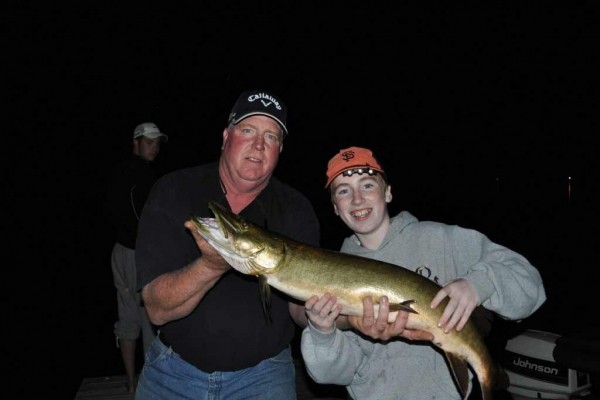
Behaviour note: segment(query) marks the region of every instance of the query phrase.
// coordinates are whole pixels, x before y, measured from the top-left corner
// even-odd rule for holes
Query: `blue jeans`
[[[169,400],[182,399],[207,400],[243,400],[248,399],[296,400],[295,375],[295,368],[289,347],[273,358],[267,359],[252,367],[232,372],[220,372],[206,373],[185,361],[169,347],[165,346],[157,336],[145,353],[145,359],[144,366],[140,375],[135,397],[136,400],[159,399]]]

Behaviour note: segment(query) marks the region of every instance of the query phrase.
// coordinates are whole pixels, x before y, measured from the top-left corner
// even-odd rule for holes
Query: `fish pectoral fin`
[[[418,312],[411,307],[411,304],[415,302],[415,300],[407,300],[400,303],[390,304],[389,306],[389,310],[392,311],[404,311],[406,312],[418,314]]]
[[[468,365],[466,361],[452,353],[446,352],[445,351],[445,355],[448,362],[454,379],[459,389],[460,394],[463,399],[465,398],[468,392],[469,379],[468,370]]]
[[[272,322],[271,315],[271,294],[270,287],[267,282],[267,278],[263,275],[258,275],[259,284],[261,301],[266,318],[269,323]]]

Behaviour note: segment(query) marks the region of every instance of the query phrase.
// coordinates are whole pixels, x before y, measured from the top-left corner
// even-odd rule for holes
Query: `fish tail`
[[[488,379],[479,382],[481,393],[482,400],[492,400],[494,397],[494,392],[507,390],[510,384],[509,377],[505,370],[498,362],[492,361],[491,369],[491,373]]]
[[[493,391],[500,390],[507,390],[510,385],[510,380],[508,375],[502,365],[496,362],[494,365],[493,388],[492,386]]]

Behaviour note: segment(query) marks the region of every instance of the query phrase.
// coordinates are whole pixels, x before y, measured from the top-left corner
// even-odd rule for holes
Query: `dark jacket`
[[[149,192],[157,178],[157,174],[148,161],[132,154],[132,155],[115,166],[110,179],[106,196],[105,211],[111,224],[115,241],[128,248],[135,249],[138,221]]]

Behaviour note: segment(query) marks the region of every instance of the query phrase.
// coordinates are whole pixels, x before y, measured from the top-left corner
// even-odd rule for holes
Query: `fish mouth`
[[[205,218],[192,215],[191,220],[194,223],[196,230],[201,236],[221,253],[225,252],[229,253],[232,246],[232,240],[226,236],[224,234],[215,218]]]
[[[236,231],[235,225],[233,220],[227,216],[228,211],[222,206],[215,203],[209,203],[209,208],[214,212],[215,218],[205,217],[200,217],[192,215],[191,220],[194,224],[198,233],[227,260],[237,260],[239,261],[243,259],[235,250],[235,244],[234,239]]]
[[[213,218],[204,218],[193,216],[191,219],[195,226],[198,233],[232,266],[236,269],[247,274],[253,274],[252,259],[261,251],[255,249],[250,252],[242,250],[238,244],[237,236],[248,226],[247,222],[230,211],[218,203],[209,202],[209,206],[215,217]]]
[[[239,232],[239,218],[230,211],[220,204],[211,201],[208,206],[215,216],[216,221],[216,225],[220,227],[220,230],[223,237],[229,241],[235,234]]]

